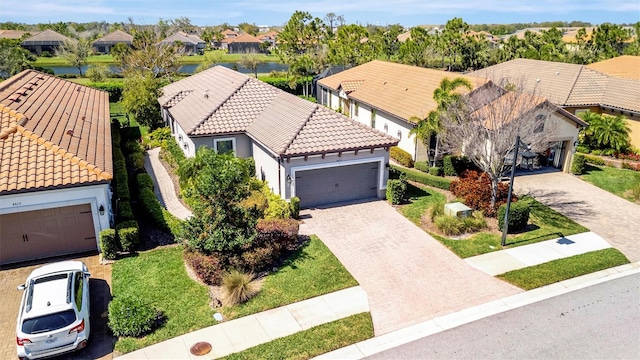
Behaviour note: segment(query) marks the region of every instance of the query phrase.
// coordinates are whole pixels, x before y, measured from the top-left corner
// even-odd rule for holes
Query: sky
[[[224,22],[234,25],[244,22],[260,25],[275,26],[284,25],[296,10],[309,12],[316,17],[323,18],[330,12],[344,16],[346,23],[371,24],[385,25],[398,23],[407,26],[430,24],[434,25],[441,24],[454,17],[460,17],[469,24],[493,23],[498,24],[552,21],[570,21],[575,20],[589,22],[595,25],[607,22],[619,24],[640,22],[640,0],[426,0],[308,0],[304,1],[284,0],[123,0],[0,0],[0,22],[8,21],[31,24],[39,23],[104,21],[109,22],[126,22],[130,16],[136,24],[154,24],[161,18],[166,20],[181,17],[189,18],[192,24],[202,26],[220,24]]]

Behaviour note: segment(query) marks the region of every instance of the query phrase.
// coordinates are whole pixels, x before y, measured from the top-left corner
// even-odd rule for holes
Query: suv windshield
[[[76,316],[74,311],[70,309],[65,311],[24,320],[22,327],[22,332],[26,334],[35,334],[57,330],[67,326],[76,321]]]

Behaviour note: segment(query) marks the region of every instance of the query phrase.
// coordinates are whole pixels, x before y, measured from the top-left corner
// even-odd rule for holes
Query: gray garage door
[[[0,264],[16,262],[88,251],[97,250],[97,245],[91,208],[89,204],[79,205],[0,215]]]
[[[295,186],[296,194],[300,199],[301,203],[301,207],[306,208],[319,205],[373,197],[377,197],[378,171],[379,162],[367,163],[309,170],[296,172]]]

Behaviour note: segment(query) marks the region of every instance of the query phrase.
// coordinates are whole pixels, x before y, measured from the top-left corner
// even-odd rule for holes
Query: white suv
[[[28,277],[25,284],[19,285],[18,290],[24,290],[17,320],[16,332],[17,352],[19,359],[35,359],[52,356],[81,349],[87,345],[90,331],[89,314],[89,279],[90,275],[85,264],[79,261],[64,261],[43,266],[33,271]]]

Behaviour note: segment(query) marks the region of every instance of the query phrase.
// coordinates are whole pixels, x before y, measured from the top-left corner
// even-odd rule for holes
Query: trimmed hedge
[[[116,259],[117,255],[118,247],[118,243],[116,237],[116,233],[115,229],[105,229],[99,232],[100,240],[100,245],[103,256],[105,259],[109,259],[111,260]]]
[[[414,162],[411,155],[407,152],[403,150],[396,146],[394,146],[390,148],[390,157],[402,165],[406,167],[412,168],[414,166]]]
[[[140,337],[154,330],[160,322],[161,317],[161,313],[152,306],[151,303],[144,299],[133,295],[121,295],[116,297],[108,304],[108,325],[115,336],[123,336]]]
[[[386,192],[386,196],[389,202],[394,205],[400,205],[406,194],[407,189],[407,185],[406,181],[401,180],[397,180],[391,179],[393,180],[388,180],[387,185]]]
[[[117,237],[124,252],[125,251],[131,253],[140,245],[139,230],[138,223],[134,220],[128,220],[117,225],[116,227]]]
[[[300,207],[300,198],[296,196],[295,196],[291,198],[289,203],[290,207],[291,217],[295,219],[299,219]]]
[[[127,200],[123,200],[118,203],[117,216],[118,221],[122,222],[123,221],[133,220],[134,218],[132,207],[129,201]]]
[[[478,167],[474,163],[464,156],[456,156],[448,155],[443,157],[443,171],[444,175],[449,176],[460,176],[467,170],[479,171]]]
[[[291,88],[290,83],[290,79],[282,77],[273,77],[270,76],[266,77],[259,77],[258,79],[264,82],[280,89],[286,92],[296,95],[303,95],[303,87],[306,83],[309,87],[312,86],[312,78],[310,77],[306,79],[302,78],[298,79],[294,88]]]
[[[586,162],[591,164],[604,166],[605,164],[606,166],[606,161],[596,156],[582,155],[585,159]]]
[[[153,181],[150,175],[146,173],[141,173],[136,176],[136,179],[139,189],[147,188],[153,190],[154,186]]]
[[[415,181],[426,185],[445,190],[449,190],[452,181],[446,178],[433,176],[419,171],[407,169],[402,168],[397,166],[391,165],[392,171],[397,172],[401,174],[408,180]]]
[[[443,174],[442,168],[437,166],[435,167],[430,167],[429,170],[429,174],[433,176],[442,176]]]
[[[144,212],[149,216],[153,223],[163,229],[168,229],[168,227],[163,214],[163,209],[155,195],[154,191],[150,188],[146,186],[139,188],[139,199],[142,205]]]
[[[573,155],[573,160],[571,168],[571,172],[575,175],[581,175],[584,173],[586,164],[586,160],[584,155],[577,153]]]
[[[509,222],[509,232],[516,231],[524,230],[527,226],[530,214],[530,206],[527,202],[523,201],[517,201],[516,203],[512,202],[510,207]],[[498,212],[498,221],[499,229],[503,230],[505,211],[506,213],[506,204],[504,204],[499,207]]]
[[[414,164],[414,168],[423,172],[427,173],[430,171],[430,167],[428,163],[423,161],[416,161]]]
[[[454,158],[453,156],[448,155],[443,157],[443,169],[444,175],[449,176],[457,176],[457,173],[453,164]]]
[[[124,84],[121,82],[92,82],[86,85],[88,86],[97,89],[105,91],[109,94],[109,102],[116,102],[120,101],[122,97],[123,87]]]

